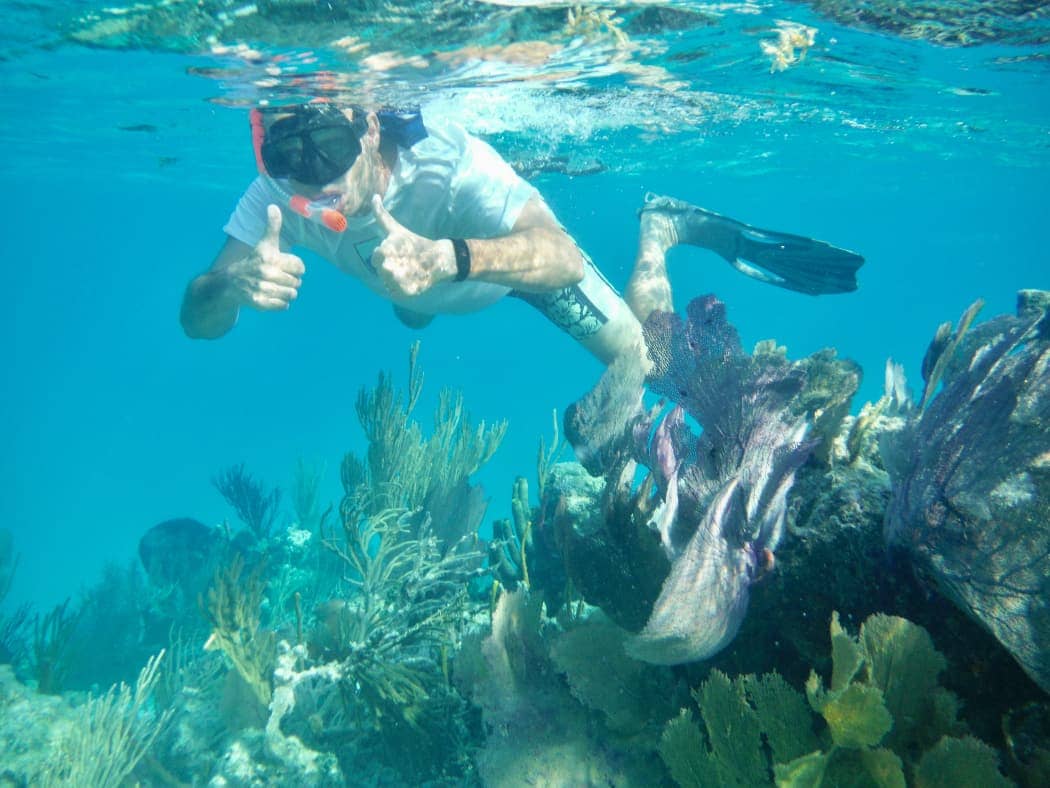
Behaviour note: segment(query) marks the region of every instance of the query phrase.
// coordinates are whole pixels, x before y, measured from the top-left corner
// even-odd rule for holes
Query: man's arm
[[[561,227],[542,198],[536,195],[525,205],[510,233],[497,238],[483,239],[465,239],[471,260],[470,279],[502,285],[525,292],[543,292],[560,289],[579,282],[583,275],[583,256],[573,240]],[[373,264],[392,293],[410,296],[424,292],[438,282],[454,280],[457,274],[456,255],[451,239],[430,240],[411,232],[396,221],[385,209],[378,195],[373,200],[373,212],[386,237],[373,254]]]
[[[229,236],[207,272],[193,279],[186,289],[180,313],[180,320],[186,335],[192,338],[214,339],[225,335],[236,323],[240,307],[247,306],[266,311],[285,310],[296,297],[305,268],[300,257],[280,251],[281,212],[277,206],[271,204],[268,208],[268,226],[263,238],[253,247]]]
[[[504,285],[523,292],[543,292],[560,289],[578,283],[583,277],[583,257],[575,242],[561,226],[544,200],[537,195],[527,202],[509,235],[490,239],[466,239],[471,258],[471,279]],[[455,256],[453,251],[452,260],[455,274]]]

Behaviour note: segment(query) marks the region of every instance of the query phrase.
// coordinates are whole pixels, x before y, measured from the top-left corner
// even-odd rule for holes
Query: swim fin
[[[677,231],[678,242],[710,249],[721,256],[740,272],[764,282],[800,292],[815,295],[850,292],[857,289],[856,272],[865,262],[861,255],[811,238],[757,228],[676,199],[648,194],[641,212],[660,211],[672,217]]]

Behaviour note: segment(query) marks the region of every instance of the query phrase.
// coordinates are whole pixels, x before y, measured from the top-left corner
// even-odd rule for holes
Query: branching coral
[[[442,676],[435,669],[441,655],[451,644],[456,628],[468,609],[467,584],[478,572],[482,557],[475,531],[485,507],[478,506],[480,491],[470,486],[468,477],[492,456],[505,430],[505,424],[471,426],[459,395],[443,391],[430,438],[410,417],[422,390],[423,375],[417,363],[418,342],[410,350],[408,391],[405,395],[395,390],[389,377],[381,374],[374,390],[361,390],[356,410],[369,442],[365,461],[348,454],[341,468],[345,495],[341,504],[342,534],[325,534],[323,544],[341,561],[350,594],[329,604],[319,644],[323,658],[341,660],[344,686],[354,688],[347,694],[359,696],[377,726],[391,715],[415,726],[430,692]]]
[[[28,649],[25,637],[31,608],[27,602],[10,614],[0,614],[0,664],[19,662]],[[0,606],[2,606],[9,592],[18,564],[18,557],[14,551],[12,532],[7,529],[0,529]]]
[[[212,480],[216,488],[256,539],[263,539],[269,536],[278,515],[282,491],[276,488],[268,491],[262,483],[246,472],[243,463],[229,468]]]
[[[45,693],[59,693],[63,688],[63,683],[70,668],[71,652],[74,636],[80,617],[80,610],[69,610],[70,600],[67,599],[53,608],[50,612],[43,616],[37,615],[34,620],[32,657],[39,690]]]
[[[906,551],[919,569],[944,594],[993,633],[1037,683],[1050,689],[1050,576],[1045,570],[1050,554],[1050,324],[1044,306],[1027,308],[1037,294],[1027,293],[1016,316],[1002,316],[970,328],[979,303],[965,312],[954,334],[947,326],[938,331],[923,366],[927,383],[920,408],[914,409],[907,427],[881,444],[894,487],[884,524],[887,542]]]
[[[457,395],[443,394],[432,436],[427,437],[410,416],[420,396],[422,375],[416,364],[417,346],[410,354],[408,395],[396,391],[388,376],[381,375],[378,386],[358,396],[358,415],[370,443],[365,459],[348,454],[342,465],[344,495],[339,508],[341,527],[331,528],[322,522],[320,542],[336,567],[338,585],[331,597],[318,607],[304,647],[285,648],[279,681],[280,720],[271,720],[271,739],[299,737],[308,747],[337,753],[344,773],[360,771],[363,760],[372,762],[367,768],[388,770],[382,779],[412,782],[436,769],[460,770],[465,703],[449,686],[449,662],[465,625],[484,603],[471,601],[467,588],[482,572],[483,553],[474,530],[481,516],[480,492],[470,486],[469,476],[493,453],[504,428],[471,427]]]
[[[486,504],[481,490],[469,484],[469,477],[490,459],[498,447],[506,430],[506,421],[487,427],[483,421],[475,427],[464,409],[461,393],[444,390],[440,395],[432,435],[425,439],[420,425],[411,418],[422,390],[423,374],[417,363],[419,344],[415,343],[410,350],[408,391],[404,394],[395,390],[389,375],[380,374],[377,386],[371,390],[362,390],[357,399],[357,415],[370,444],[365,460],[349,455],[343,460],[342,473],[343,487],[357,498],[355,505],[373,514],[391,508],[424,509],[430,514],[432,530],[445,550],[466,534],[474,534],[484,515]]]
[[[238,557],[226,569],[217,573],[207,596],[206,613],[212,626],[212,632],[205,645],[205,650],[219,649],[226,655],[263,710],[269,705],[271,699],[275,641],[274,634],[260,626],[260,613],[266,585],[262,578],[262,568],[258,567],[242,582],[244,560]]]
[[[320,488],[325,469],[324,464],[312,465],[300,458],[296,466],[292,492],[292,501],[298,524],[300,528],[312,531],[316,529],[320,523],[322,518]]]
[[[331,612],[327,646],[328,656],[341,661],[342,681],[352,695],[359,695],[378,726],[390,714],[414,725],[435,681],[441,681],[441,673],[434,671],[443,648],[451,646],[456,624],[467,609],[466,587],[480,554],[472,549],[450,550],[443,555],[423,513],[394,509],[367,516],[355,503],[344,503],[344,539],[327,539],[324,544],[346,564],[346,579],[354,590],[346,602],[336,605]]]
[[[124,684],[111,688],[104,696],[91,698],[77,710],[75,722],[57,742],[57,747],[44,770],[32,783],[53,785],[97,786],[101,788],[116,788],[122,784],[146,754],[170,718],[170,711],[149,713],[147,704],[157,682],[164,651],[149,660],[142,670],[133,689]]]

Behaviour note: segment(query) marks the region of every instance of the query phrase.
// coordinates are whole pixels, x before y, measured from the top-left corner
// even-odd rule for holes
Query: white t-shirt
[[[537,193],[488,144],[472,136],[455,124],[426,123],[428,136],[408,149],[401,147],[383,203],[392,216],[408,229],[429,239],[498,237],[510,232],[527,202]],[[372,267],[370,257],[382,238],[371,214],[349,218],[346,232],[336,233],[299,215],[282,205],[281,247],[302,246],[312,250],[363,282],[374,292],[403,307],[421,314],[462,313],[483,309],[508,293],[509,287],[474,281],[440,283],[415,297],[391,297]],[[262,237],[267,227],[267,204],[280,204],[262,178],[256,178],[240,199],[224,229],[225,233],[253,247]]]

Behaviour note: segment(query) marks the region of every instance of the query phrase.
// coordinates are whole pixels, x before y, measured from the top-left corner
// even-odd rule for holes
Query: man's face
[[[332,199],[332,207],[347,216],[356,216],[369,213],[371,209],[371,197],[378,192],[377,166],[379,161],[378,146],[378,131],[372,133],[374,115],[369,115],[369,128],[361,138],[361,151],[350,168],[340,176],[321,186],[304,183],[291,179],[291,183],[297,192],[312,199],[325,201]],[[348,109],[344,111],[349,115],[353,111]]]
[[[379,142],[378,121],[374,113],[367,113],[359,107],[337,109],[329,105],[316,111],[304,111],[286,116],[292,119],[281,128],[278,124],[271,132],[274,136],[263,146],[263,158],[275,177],[287,177],[294,191],[312,200],[318,200],[348,216],[353,216],[369,212],[371,196],[379,191],[381,158],[378,152]],[[349,168],[325,183],[308,180],[298,173],[321,173],[332,170],[333,163],[352,158]],[[347,123],[332,120],[332,112],[341,113]]]

